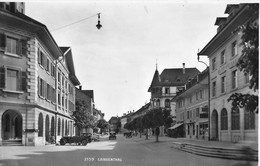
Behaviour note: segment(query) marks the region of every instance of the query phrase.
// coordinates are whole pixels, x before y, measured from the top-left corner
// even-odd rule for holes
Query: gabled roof
[[[195,76],[201,72],[196,68],[184,68],[186,69],[180,68],[172,68],[170,69],[164,69],[162,73],[159,76],[159,73],[156,69],[153,80],[150,87],[149,86],[148,92],[151,92],[151,88],[157,86],[183,86],[187,81]],[[158,77],[157,75],[158,73]]]
[[[80,83],[78,79],[75,74],[74,64],[72,54],[71,48],[69,47],[60,47],[61,51],[63,52],[63,56],[65,57],[66,64],[69,71],[69,76],[71,80],[75,86],[80,85]]]
[[[227,14],[228,14],[234,9],[239,7],[239,5],[237,4],[228,4],[224,13]]]

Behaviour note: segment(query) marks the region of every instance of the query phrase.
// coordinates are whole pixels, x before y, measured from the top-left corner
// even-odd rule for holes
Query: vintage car
[[[114,132],[110,132],[109,136],[109,140],[114,139],[116,139],[116,133]]]
[[[72,143],[76,143],[76,144],[85,146],[92,141],[92,137],[90,133],[84,133],[80,136],[71,136],[73,137],[68,136],[62,137],[59,142],[60,142],[60,145],[65,145],[67,143],[71,144]]]

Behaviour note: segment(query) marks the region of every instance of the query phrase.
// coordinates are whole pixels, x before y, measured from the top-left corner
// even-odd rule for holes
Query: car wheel
[[[65,145],[66,143],[66,139],[61,139],[60,142],[61,145]]]
[[[81,144],[84,146],[86,146],[88,142],[87,140],[82,140]]]

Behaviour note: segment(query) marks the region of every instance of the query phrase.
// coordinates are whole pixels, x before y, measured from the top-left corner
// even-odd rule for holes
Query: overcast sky
[[[125,113],[131,110],[137,110],[150,100],[150,93],[147,91],[150,85],[156,68],[156,59],[158,64],[158,69],[160,73],[166,68],[182,68],[182,63],[186,63],[186,67],[196,67],[201,71],[205,69],[205,65],[197,61],[197,55],[198,49],[202,49],[211,39],[216,33],[217,28],[214,24],[217,17],[225,16],[224,12],[226,7],[225,1],[178,1],[178,3],[153,1],[153,3],[148,1],[134,2],[127,1],[109,2],[63,1],[55,2],[26,2],[25,14],[46,25],[59,46],[70,46],[72,50],[76,74],[84,90],[94,90],[95,107],[105,113],[105,119],[109,120],[111,116],[121,116]],[[101,21],[102,27],[99,31],[96,27],[97,21],[97,13],[101,13]],[[73,25],[53,31],[57,28],[76,22],[85,18],[89,18],[85,20]],[[234,4],[242,1],[230,1]],[[203,60],[208,61],[205,57]]]

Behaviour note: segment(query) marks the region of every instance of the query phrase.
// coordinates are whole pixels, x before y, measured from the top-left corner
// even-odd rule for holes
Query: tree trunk
[[[160,133],[160,128],[158,127],[156,127],[155,130],[156,142],[160,142],[159,141],[158,137]]]
[[[146,129],[146,140],[148,140],[148,129]]]

